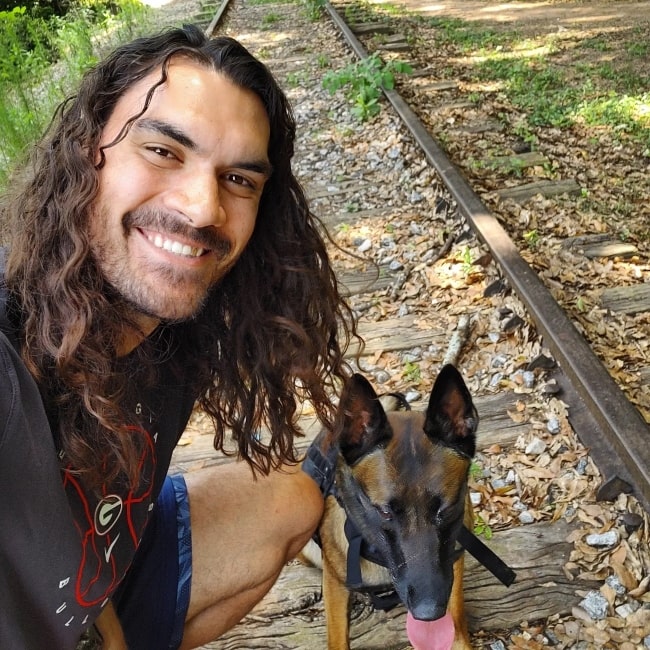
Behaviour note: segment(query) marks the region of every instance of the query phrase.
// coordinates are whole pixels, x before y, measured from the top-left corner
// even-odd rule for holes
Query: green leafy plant
[[[408,381],[414,383],[418,383],[421,378],[421,370],[418,364],[414,362],[408,361],[404,365],[402,376]]]
[[[330,67],[330,59],[327,55],[323,54],[319,54],[317,58],[317,66],[321,69],[327,68]]]
[[[309,20],[313,22],[317,21],[322,15],[324,10],[325,4],[325,0],[303,0],[306,14]]]
[[[492,539],[493,533],[490,527],[480,514],[475,515],[474,529],[474,533],[478,536],[484,536],[488,540]]]
[[[540,241],[540,237],[539,232],[535,229],[523,233],[523,236],[529,248],[534,249],[538,246]]]
[[[482,468],[477,461],[473,460],[470,465],[469,474],[470,479],[475,481],[481,479],[483,472]]]
[[[463,270],[466,275],[469,275],[474,264],[474,260],[473,257],[472,252],[469,246],[465,246],[462,253],[462,262]]]
[[[288,86],[293,88],[298,87],[302,84],[305,78],[305,73],[301,71],[302,72],[291,72],[287,74],[286,81]]]
[[[395,74],[412,72],[411,66],[407,63],[396,61],[383,62],[376,52],[365,59],[349,65],[337,71],[332,71],[326,74],[323,79],[323,87],[332,95],[341,88],[346,88],[346,96],[353,105],[352,111],[359,120],[365,121],[380,112],[379,99],[384,89],[391,90],[395,87]]]

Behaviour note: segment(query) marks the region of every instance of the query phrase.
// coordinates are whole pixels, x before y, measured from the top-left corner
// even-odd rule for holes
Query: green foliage
[[[538,246],[540,241],[540,237],[539,232],[535,229],[528,231],[523,234],[524,239],[530,249],[534,249]]]
[[[324,10],[325,4],[325,0],[303,0],[304,5],[306,13],[309,19],[313,22],[317,21],[322,15]]]
[[[322,69],[330,67],[330,60],[328,56],[324,54],[319,54],[317,58],[317,64],[320,69]]]
[[[474,528],[474,533],[478,536],[483,535],[487,541],[492,538],[493,534],[492,530],[489,525],[481,516],[477,514],[475,519]]]
[[[623,140],[630,138],[650,148],[650,135],[648,90],[650,79],[645,63],[650,52],[647,27],[640,26],[626,34],[603,34],[581,38],[567,46],[585,51],[585,62],[574,70],[566,67],[563,54],[567,47],[561,35],[556,34],[530,39],[523,38],[514,31],[503,30],[495,31],[477,21],[465,21],[458,18],[438,17],[426,20],[435,30],[435,47],[460,52],[465,56],[474,57],[473,71],[477,79],[498,87],[508,100],[526,116],[519,128],[530,132],[523,138],[528,141],[534,129],[541,127],[565,128],[581,121],[593,126],[607,128]],[[598,56],[613,51],[615,46],[627,52],[627,57]]]
[[[47,22],[41,18],[32,18],[27,12],[26,7],[17,7],[12,10],[0,12],[0,39],[3,54],[0,58],[0,88],[7,88],[14,84],[23,82],[33,76],[42,74],[54,58],[53,45],[50,36]]]
[[[402,376],[409,382],[414,383],[419,383],[421,379],[421,370],[419,364],[412,362],[408,361],[404,363],[404,368],[402,372]]]
[[[429,20],[428,24],[438,30],[441,38],[446,42],[456,44],[463,52],[476,51],[481,51],[488,48],[499,48],[518,38],[517,32],[512,31],[496,30],[457,18],[437,17]]]
[[[55,109],[73,90],[82,73],[98,60],[98,39],[108,48],[147,31],[151,25],[147,22],[148,8],[137,0],[60,0],[59,2],[41,3],[29,2],[24,6],[0,12],[0,191],[6,183],[11,167],[20,161],[29,144],[39,139],[47,126]]]
[[[50,0],[46,2],[42,2],[42,0],[21,0],[18,2],[14,0],[0,0],[0,16],[2,12],[10,12],[16,8],[20,8],[26,11],[31,15],[40,17],[46,19],[54,15],[62,15],[66,13],[70,4],[68,0]]]
[[[576,114],[582,118],[587,124],[599,125],[604,123],[612,125],[619,133],[626,133],[645,142],[650,147],[650,91],[637,96],[630,96],[611,93],[604,97],[590,101],[583,102],[576,110]]]
[[[265,15],[262,19],[262,29],[269,29],[282,19],[279,14],[273,12],[269,12],[271,13]]]
[[[462,253],[462,264],[465,275],[470,275],[474,262],[472,252],[469,246],[465,246]]]
[[[476,481],[481,478],[483,474],[483,470],[479,463],[475,460],[473,460],[470,465],[469,474],[469,479]]]
[[[342,88],[346,88],[346,96],[353,104],[352,113],[363,122],[380,112],[379,100],[383,89],[392,90],[395,86],[395,74],[412,72],[411,66],[407,63],[396,61],[383,62],[376,52],[365,59],[349,65],[340,70],[327,73],[323,79],[323,86],[331,95]]]
[[[292,88],[299,87],[304,77],[304,73],[300,72],[289,72],[286,77],[286,82],[288,86]]]

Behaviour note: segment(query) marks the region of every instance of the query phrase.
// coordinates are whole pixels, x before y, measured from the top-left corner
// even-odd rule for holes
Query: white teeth
[[[177,241],[163,238],[159,233],[154,236],[148,236],[149,241],[154,244],[157,248],[161,248],[174,254],[189,257],[200,257],[206,250],[202,248],[195,248],[185,244],[185,245]]]

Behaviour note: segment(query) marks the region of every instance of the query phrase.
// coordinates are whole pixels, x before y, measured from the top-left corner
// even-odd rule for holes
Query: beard
[[[212,227],[196,229],[177,217],[164,211],[147,208],[139,208],[124,215],[121,220],[121,228],[111,227],[110,217],[106,214],[97,214],[92,217],[95,222],[91,230],[91,247],[100,272],[115,294],[136,317],[141,316],[159,321],[178,322],[190,319],[200,312],[212,289],[234,264],[231,242],[221,236],[218,230]],[[194,266],[159,260],[152,256],[132,250],[131,244],[135,238],[144,239],[141,230],[164,233],[167,238],[175,236],[193,242],[193,247],[205,249],[202,256],[210,255],[212,263]]]

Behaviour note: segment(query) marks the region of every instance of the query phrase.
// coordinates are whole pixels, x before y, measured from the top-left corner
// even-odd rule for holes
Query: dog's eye
[[[430,510],[432,518],[436,525],[440,525],[447,512],[447,507],[437,495],[432,501],[430,505]]]
[[[391,521],[393,518],[393,512],[391,508],[387,505],[383,504],[384,505],[379,505],[375,506],[382,520],[387,521]]]

